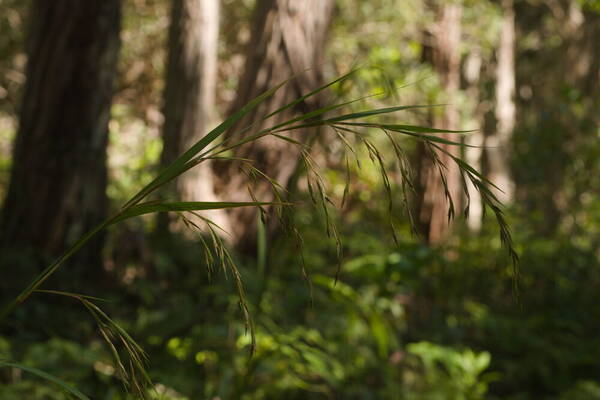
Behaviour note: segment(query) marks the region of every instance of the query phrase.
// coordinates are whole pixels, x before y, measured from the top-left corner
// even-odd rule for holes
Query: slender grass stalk
[[[44,371],[28,366],[22,364],[16,363],[0,360],[0,367],[6,367],[19,369],[26,372],[30,373],[55,384],[62,388],[66,392],[70,394],[76,398],[80,400],[90,400],[90,398],[72,386],[60,379]]]
[[[513,246],[512,238],[498,200],[489,187],[494,185],[464,161],[446,151],[441,145],[462,146],[460,139],[451,140],[434,135],[440,133],[465,134],[470,131],[453,131],[410,125],[367,122],[363,119],[405,111],[438,106],[412,105],[389,107],[355,112],[324,118],[325,114],[337,111],[358,100],[330,105],[314,110],[246,136],[242,136],[256,126],[256,122],[235,133],[229,132],[242,118],[279,90],[287,81],[263,93],[236,112],[203,137],[158,174],[152,181],[133,196],[112,216],[85,234],[41,273],[14,299],[0,311],[0,324],[20,304],[27,300],[33,292],[42,292],[75,298],[85,306],[97,322],[100,333],[107,343],[120,375],[128,389],[143,398],[150,381],[145,369],[146,358],[144,352],[123,329],[86,296],[40,289],[41,285],[69,260],[75,253],[97,234],[108,227],[127,219],[156,212],[176,212],[190,229],[199,230],[198,220],[206,224],[209,238],[198,237],[206,250],[205,257],[210,275],[213,261],[217,261],[225,272],[231,271],[240,300],[240,306],[253,343],[255,338],[241,277],[218,232],[219,226],[195,212],[199,211],[243,207],[259,207],[263,213],[263,207],[274,206],[279,208],[291,206],[285,199],[281,185],[251,165],[251,160],[223,156],[224,153],[267,136],[271,136],[299,146],[302,161],[306,167],[308,191],[313,202],[325,215],[327,235],[335,241],[339,264],[336,279],[341,266],[342,242],[328,210],[333,203],[327,194],[324,180],[306,145],[301,141],[285,136],[284,132],[324,127],[334,134],[354,156],[360,166],[355,146],[345,135],[354,135],[358,144],[364,145],[371,160],[378,166],[388,199],[388,211],[392,211],[392,187],[383,158],[378,148],[368,137],[366,131],[375,129],[384,133],[390,141],[400,167],[402,180],[403,205],[407,210],[411,224],[414,230],[414,221],[408,206],[408,194],[414,190],[409,160],[395,137],[399,135],[424,142],[432,152],[434,161],[441,175],[445,195],[449,202],[448,218],[454,218],[454,208],[444,176],[445,166],[435,152],[447,153],[460,170],[465,184],[468,179],[480,193],[484,202],[495,214],[503,244],[507,247],[515,269],[516,282],[518,256]],[[242,162],[249,176],[267,181],[271,186],[275,201],[259,201],[250,192],[253,202],[213,202],[143,201],[150,195],[193,167],[209,159]],[[262,118],[262,122],[349,78],[356,70],[354,70],[289,103]],[[310,280],[301,250],[302,274],[310,285]],[[302,240],[297,230],[292,227],[291,231],[301,249]],[[129,363],[124,363],[118,351],[119,346],[128,356]],[[398,240],[390,217],[390,227],[395,240]],[[349,184],[348,175],[342,204],[345,200]],[[196,222],[185,216],[186,212],[196,216]],[[264,249],[259,262],[264,265]],[[229,135],[223,140],[219,140],[225,133]]]

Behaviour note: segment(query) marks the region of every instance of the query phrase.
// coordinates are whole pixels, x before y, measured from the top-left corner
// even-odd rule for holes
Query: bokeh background
[[[311,139],[311,153],[329,196],[328,218],[339,232],[340,243],[319,207],[312,205],[306,177],[311,175],[292,146],[266,140],[233,155],[257,160],[257,166],[285,186],[296,205],[288,218],[302,239],[302,246],[269,219],[265,223],[249,210],[211,214],[230,234],[223,239],[240,271],[257,341],[253,356],[233,277],[216,270],[210,275],[201,240],[171,216],[151,216],[123,221],[89,244],[43,287],[86,294],[107,300],[98,304],[136,339],[149,355],[150,399],[600,399],[600,3],[596,0],[237,0],[0,0],[0,256],[1,301],[6,303],[83,233],[117,209],[195,140],[261,92],[294,75],[274,99],[246,118],[258,128],[265,114],[358,66],[356,74],[318,99],[302,101],[278,119],[336,102],[371,96],[348,106],[348,111],[399,105],[444,105],[396,115],[391,120],[402,123],[474,132],[453,138],[469,146],[451,146],[453,151],[495,183],[520,261],[517,274],[499,235],[498,223],[473,186],[463,187],[457,167],[447,164],[445,184],[454,197],[457,217],[448,224],[444,182],[434,169],[428,147],[408,139],[400,141],[414,179],[414,193],[403,196],[404,170],[395,167],[394,150],[384,136],[373,131],[372,144],[381,150],[382,164],[360,142],[351,142],[355,155],[333,135],[322,132]],[[124,389],[95,321],[76,300],[38,292],[0,324],[0,358],[45,371],[96,399],[133,399]],[[258,197],[272,199],[268,185],[250,182],[234,162],[220,161],[205,165],[179,179],[163,196],[189,200],[241,199],[251,183]],[[60,386],[17,368],[1,368],[1,399],[69,399]],[[465,220],[460,212],[469,204],[470,217]],[[386,167],[389,186],[379,168]]]

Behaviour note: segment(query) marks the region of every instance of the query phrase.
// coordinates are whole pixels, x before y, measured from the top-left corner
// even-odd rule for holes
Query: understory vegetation
[[[599,73],[600,8],[596,1],[478,1],[322,0],[317,17],[282,0],[113,0],[46,7],[45,0],[0,0],[0,199],[0,365],[0,399],[188,400],[349,399],[429,400],[524,399],[600,400],[600,188]],[[113,32],[75,36],[97,41],[114,34],[115,42],[83,50],[61,54],[65,69],[84,58],[84,78],[69,77],[63,93],[46,83],[54,65],[25,45],[29,18],[37,28],[85,29],[97,20],[98,32],[117,23]],[[207,54],[183,56],[192,66],[176,64],[188,48],[174,39],[200,35],[188,27],[196,9],[219,3],[212,97],[198,94],[210,77],[193,77]],[[42,101],[55,95],[69,111],[84,103],[97,114],[89,131],[106,132],[102,166],[85,161],[96,156],[92,139],[78,142],[87,131],[68,136],[69,118]],[[69,96],[109,70],[113,56],[114,95]],[[71,7],[88,24],[39,23],[45,11],[68,14]],[[61,41],[32,29],[29,40],[61,51]],[[298,48],[286,34],[306,34]],[[202,188],[202,195],[190,197],[189,182]],[[310,60],[310,65],[296,65],[292,52]]]

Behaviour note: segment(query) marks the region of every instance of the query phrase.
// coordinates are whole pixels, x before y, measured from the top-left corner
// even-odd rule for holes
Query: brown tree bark
[[[465,139],[465,144],[469,146],[465,148],[465,158],[466,162],[478,171],[482,170],[482,162],[484,138],[484,117],[481,105],[481,92],[479,87],[481,79],[482,60],[481,49],[476,47],[471,49],[464,63],[464,70],[463,74],[467,86],[465,91],[469,99],[474,102],[472,112],[475,131],[469,134]],[[469,195],[469,213],[467,222],[469,229],[473,232],[479,232],[482,226],[483,210],[483,205],[481,195],[475,186],[468,180],[466,189]]]
[[[460,81],[460,51],[461,21],[462,9],[460,4],[454,3],[444,3],[437,9],[437,21],[429,36],[429,52],[425,56],[433,66],[439,77],[442,88],[451,102],[454,94],[458,92]],[[448,210],[449,204],[445,196],[444,184],[438,169],[432,161],[432,157],[423,147],[420,152],[419,181],[420,193],[417,205],[421,231],[428,242],[434,244],[438,243],[443,240],[449,230]],[[440,161],[445,164],[447,168],[444,173],[448,190],[453,202],[453,206],[456,211],[460,211],[461,197],[461,181],[460,172],[458,168],[449,156],[438,151],[437,155]],[[441,113],[434,113],[433,118],[434,126],[441,129],[456,130],[459,125],[459,116],[457,108],[450,106],[446,106]],[[460,156],[460,149],[456,146],[440,144],[445,150],[456,156]],[[451,140],[457,139],[444,133],[440,136]]]
[[[215,110],[215,91],[217,76],[217,60],[219,21],[219,0],[173,0],[168,45],[169,50],[164,97],[164,112],[165,120],[162,134],[164,147],[161,156],[161,165],[166,166],[201,138],[206,132],[214,118]],[[202,164],[178,178],[174,188],[176,198],[185,201],[210,201],[215,199],[212,190],[212,177],[207,164]],[[163,229],[166,218],[160,221]]]
[[[503,13],[499,43],[497,53],[496,82],[496,97],[495,114],[497,122],[495,133],[486,137],[485,144],[489,168],[488,178],[502,191],[494,189],[499,200],[504,203],[513,199],[514,185],[510,170],[511,139],[515,124],[516,110],[514,101],[515,85],[515,19],[512,0],[501,0]]]
[[[106,159],[107,134],[114,75],[119,48],[120,0],[36,0],[31,4],[27,75],[19,120],[19,127],[14,148],[10,183],[0,221],[0,245],[4,267],[16,272],[15,268],[28,267],[37,270],[75,241],[84,233],[105,218],[107,199],[105,191],[107,178]],[[73,261],[76,267],[69,270],[77,276],[93,274],[101,270],[103,238],[100,236],[84,247]],[[33,275],[24,274],[25,269],[18,269],[22,279],[31,279]]]
[[[244,127],[259,121],[262,117],[323,84],[322,67],[325,45],[333,9],[333,0],[259,0],[255,11],[251,35],[246,54],[244,72],[239,81],[238,94],[231,110],[236,110],[264,91],[290,78],[295,78],[241,121],[237,126]],[[236,156],[255,160],[254,166],[262,171],[285,187],[298,165],[300,148],[290,143],[269,136],[238,149]],[[215,192],[223,199],[239,200],[248,197],[247,187],[250,183],[244,174],[240,174],[239,165],[221,163],[214,166]],[[227,214],[226,228],[231,231],[234,245],[243,250],[253,248],[256,225],[256,211],[248,208],[230,210]],[[319,105],[319,99],[313,99],[302,103],[268,120],[270,126],[290,118],[294,114]],[[251,186],[256,199],[269,201],[272,197],[269,184],[263,182]],[[306,140],[306,132],[294,132],[294,137],[302,141]],[[260,131],[261,125],[256,124],[252,132]]]

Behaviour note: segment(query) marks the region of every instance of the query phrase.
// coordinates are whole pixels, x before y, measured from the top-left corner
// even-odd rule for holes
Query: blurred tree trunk
[[[429,35],[424,56],[433,66],[439,77],[443,89],[451,104],[457,101],[455,97],[460,85],[460,45],[462,8],[459,3],[442,3],[437,10],[436,23]],[[419,198],[417,202],[417,210],[419,218],[420,230],[428,242],[433,244],[438,243],[444,239],[450,227],[448,215],[449,203],[444,195],[445,191],[443,181],[437,166],[433,163],[431,153],[422,146],[419,157]],[[446,186],[453,202],[453,208],[459,213],[462,193],[460,171],[448,155],[436,151],[439,160],[444,163],[447,169],[445,173]],[[434,110],[433,119],[434,126],[441,129],[459,129],[459,116],[457,107],[451,105],[445,107],[441,110]],[[439,145],[455,156],[460,156],[460,147],[441,144]],[[444,133],[441,137],[453,140],[457,138]]]
[[[522,44],[527,38],[543,35],[557,35],[561,40],[554,46],[548,46],[544,41],[537,45],[520,46],[518,59],[526,61],[517,63],[517,78],[519,90],[517,120],[519,129],[514,138],[516,155],[515,162],[516,195],[527,217],[531,219],[538,235],[549,237],[556,233],[565,217],[569,217],[568,224],[573,228],[574,217],[581,205],[581,194],[597,192],[597,177],[592,173],[597,155],[593,152],[597,142],[597,127],[600,122],[598,107],[600,63],[600,14],[576,1],[567,1],[532,5],[517,3],[516,22]]]
[[[512,0],[502,0],[502,10],[503,14],[501,26],[499,46],[497,52],[496,85],[496,103],[495,114],[497,122],[495,133],[486,137],[485,144],[489,168],[488,178],[503,191],[496,193],[500,201],[507,202],[512,199],[514,190],[514,183],[512,179],[510,169],[511,139],[515,124],[516,109],[514,101],[515,85],[515,19]]]
[[[164,112],[165,120],[162,134],[164,147],[161,156],[161,165],[166,166],[174,160],[203,136],[214,119],[215,109],[215,91],[217,76],[217,60],[219,21],[219,0],[173,0],[169,34],[166,85],[164,96]],[[176,198],[185,201],[210,201],[215,199],[212,193],[212,175],[207,169],[207,164],[203,164],[192,169],[177,179],[174,189]],[[159,218],[159,229],[166,228],[168,217],[164,215]]]
[[[469,100],[474,102],[472,112],[475,124],[477,130],[469,134],[465,139],[465,143],[471,147],[465,147],[465,159],[467,163],[477,170],[481,172],[483,151],[485,117],[482,108],[482,94],[479,87],[481,79],[481,71],[483,61],[480,48],[475,47],[471,49],[464,63],[464,76],[466,84],[466,93]],[[481,229],[483,214],[483,208],[482,199],[480,193],[470,181],[467,181],[467,190],[470,198],[469,207],[469,214],[467,223],[470,230],[477,233]]]
[[[259,0],[254,14],[251,35],[246,54],[244,71],[239,81],[237,95],[231,110],[237,110],[264,91],[294,76],[293,80],[278,91],[276,95],[264,102],[236,126],[245,127],[293,100],[323,84],[322,69],[324,50],[333,9],[333,0],[308,0],[304,1],[282,0]],[[298,166],[299,156],[299,147],[285,141],[271,137],[266,137],[241,148],[236,152],[236,156],[254,160],[253,165],[285,187]],[[250,184],[255,197],[260,200],[271,200],[272,196],[269,185],[263,182],[254,184],[239,170],[239,165],[222,163],[214,165],[215,190],[222,199],[238,200],[248,197],[247,189]],[[234,244],[241,250],[253,250],[256,225],[256,211],[248,208],[229,210],[226,228],[232,233]],[[268,120],[269,126],[290,118],[293,114],[318,106],[319,98],[300,103],[292,109],[281,113]],[[306,140],[306,132],[295,132],[293,136],[302,141]],[[253,133],[261,129],[261,124],[256,124]]]
[[[0,221],[0,244],[5,268],[19,266],[22,279],[32,279],[25,272],[27,266],[38,269],[78,239],[81,235],[104,219],[107,209],[106,184],[107,180],[106,153],[108,125],[115,70],[120,44],[119,36],[121,7],[120,0],[34,0],[31,5],[26,81],[19,119],[19,127],[13,152],[13,164],[9,186]],[[77,266],[69,271],[76,276],[93,276],[101,271],[103,237],[99,236],[78,253],[73,262]],[[33,256],[35,261],[21,262],[27,255]]]

